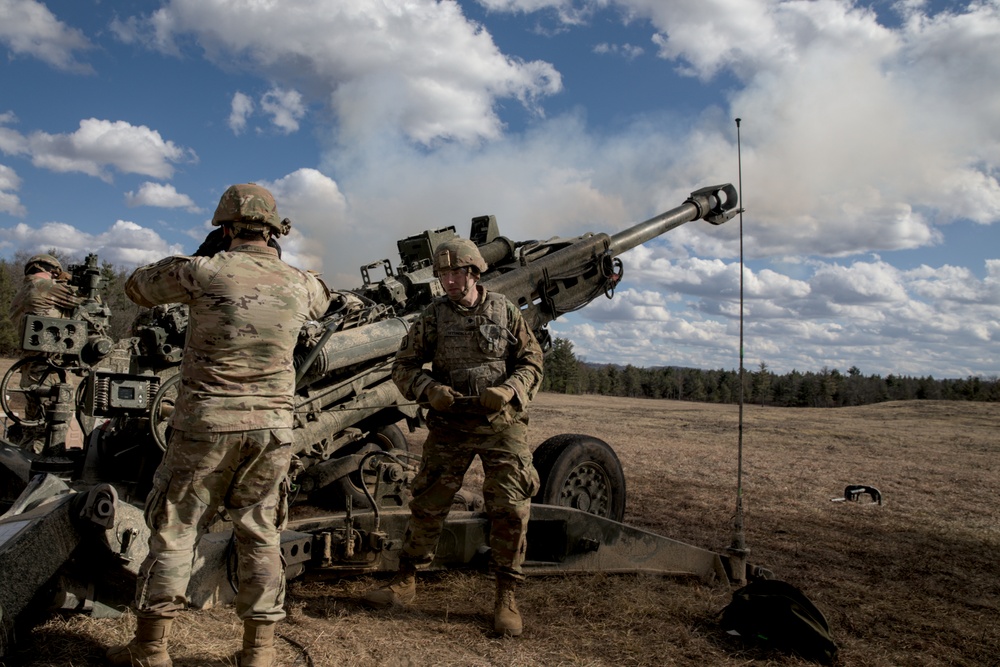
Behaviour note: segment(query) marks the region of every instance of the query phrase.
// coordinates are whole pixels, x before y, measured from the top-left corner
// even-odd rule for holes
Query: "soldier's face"
[[[474,305],[477,294],[475,288],[475,277],[466,266],[455,269],[439,269],[438,273],[441,284],[450,299],[468,306]]]

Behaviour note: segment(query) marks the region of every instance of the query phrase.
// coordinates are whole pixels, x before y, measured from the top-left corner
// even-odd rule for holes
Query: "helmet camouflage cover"
[[[51,254],[38,254],[31,257],[26,263],[24,268],[26,276],[32,267],[39,267],[48,270],[53,273],[61,273],[63,268],[59,260]]]
[[[274,197],[268,190],[253,183],[232,185],[223,193],[211,223],[216,226],[226,223],[241,223],[234,226],[250,229],[257,229],[263,231],[265,227],[274,235],[288,234],[290,223],[279,218]]]
[[[434,252],[434,274],[438,275],[440,270],[447,269],[455,269],[465,267],[474,267],[477,274],[487,270],[487,265],[478,248],[470,239],[455,238],[444,242]]]

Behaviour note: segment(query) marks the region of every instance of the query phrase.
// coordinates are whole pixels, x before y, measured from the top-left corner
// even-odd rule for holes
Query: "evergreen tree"
[[[642,395],[640,373],[638,369],[630,364],[625,367],[621,374],[620,387],[620,395],[627,397],[639,397]]]
[[[101,270],[102,276],[102,299],[111,311],[109,326],[109,336],[116,341],[130,336],[132,324],[141,309],[125,295],[124,285],[132,270],[120,266],[115,268],[110,262],[103,262]]]
[[[10,304],[13,297],[19,288],[23,278],[23,268],[6,259],[0,259],[0,355],[7,357],[17,356],[20,352],[22,332],[17,330],[17,323],[12,322],[10,318]]]
[[[769,373],[767,365],[764,361],[760,361],[757,373],[752,373],[751,388],[752,401],[761,403],[762,408],[770,397],[771,381],[771,373]]]
[[[569,340],[557,337],[554,341],[551,351],[545,356],[542,390],[560,393],[576,394],[580,392],[579,364],[573,352],[573,344]]]

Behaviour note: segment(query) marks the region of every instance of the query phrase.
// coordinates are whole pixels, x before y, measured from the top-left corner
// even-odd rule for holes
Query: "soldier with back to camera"
[[[524,626],[514,598],[515,584],[522,580],[531,497],[537,493],[540,484],[527,440],[527,408],[541,383],[543,360],[541,348],[517,307],[501,294],[490,292],[477,281],[487,266],[477,246],[467,239],[453,239],[442,244],[434,253],[434,271],[447,294],[429,304],[403,340],[393,365],[392,378],[401,392],[409,399],[429,402],[428,427],[420,468],[412,486],[411,512],[396,577],[383,587],[369,591],[364,600],[376,607],[407,605],[416,598],[416,569],[432,562],[445,520],[466,473],[477,454],[485,472],[483,493],[490,524],[490,552],[497,585],[493,628],[503,636],[520,636]]]
[[[18,336],[23,335],[25,315],[58,318],[71,318],[75,308],[82,303],[82,299],[68,283],[70,276],[64,270],[60,261],[51,254],[39,254],[31,257],[24,266],[24,278],[21,286],[12,299],[10,306],[10,318]],[[17,444],[37,455],[43,454],[45,448],[46,426],[42,424],[37,426],[21,426],[21,433]],[[20,388],[25,389],[38,384],[50,369],[46,363],[28,363],[21,369]],[[38,399],[30,393],[25,393],[25,419],[35,421],[41,417],[41,405]]]
[[[150,527],[149,552],[139,572],[135,602],[138,625],[132,642],[108,651],[112,665],[168,667],[172,664],[167,647],[172,621],[184,607],[196,542],[222,507],[232,520],[238,560],[238,588],[234,606],[245,627],[239,661],[241,667],[270,667],[275,665],[274,628],[284,616],[285,579],[280,551],[280,533],[287,514],[287,475],[292,453],[294,372],[293,353],[302,324],[325,314],[331,296],[319,278],[285,264],[267,241],[288,230],[277,214],[275,201],[268,190],[251,183],[232,186],[223,194],[212,221],[229,240],[228,250],[201,257],[172,257],[136,270],[126,283],[127,296],[143,307],[175,302],[189,305],[190,319],[180,372],[181,379],[166,453],[155,475],[144,510]]]

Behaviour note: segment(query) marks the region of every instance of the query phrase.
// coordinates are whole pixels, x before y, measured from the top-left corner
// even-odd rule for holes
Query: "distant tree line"
[[[20,356],[22,332],[17,330],[15,324],[10,319],[10,302],[22,284],[24,275],[24,265],[33,253],[19,251],[10,259],[0,258],[0,356],[9,357]],[[101,266],[102,280],[101,298],[111,311],[109,334],[114,341],[131,335],[131,325],[140,308],[125,296],[124,284],[132,269],[103,262]],[[68,272],[72,264],[81,263],[58,251],[52,250],[47,252],[57,257]]]
[[[743,369],[743,399],[745,403],[786,407],[838,407],[862,405],[886,401],[924,399],[949,400],[1000,401],[1000,382],[996,377],[984,378],[973,376],[963,379],[935,379],[929,375],[924,377],[865,375],[854,365],[845,374],[836,369],[823,368],[817,372],[795,370],[781,375],[771,372],[763,361],[756,369]],[[586,363],[575,356],[572,342],[557,337],[545,361],[542,391],[572,394],[594,394],[640,398],[658,398],[717,403],[738,403],[740,399],[740,374],[738,370],[705,370],[677,367],[640,368],[630,365],[598,365]]]

